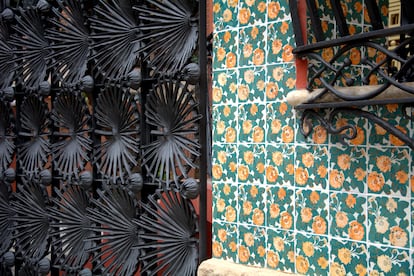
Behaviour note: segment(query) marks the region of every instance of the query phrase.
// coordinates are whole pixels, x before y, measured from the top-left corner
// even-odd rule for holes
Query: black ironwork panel
[[[183,83],[179,80],[170,80],[161,80],[155,84],[147,100],[145,113],[148,126],[152,126],[151,134],[154,138],[150,144],[143,146],[143,163],[147,168],[148,173],[152,175],[152,180],[162,182],[169,183],[172,179],[177,185],[182,177],[187,178],[189,169],[196,167],[195,159],[199,154],[200,147],[197,137],[198,130],[197,123],[200,118],[195,101],[192,94],[188,89],[188,83]]]
[[[28,8],[26,9],[19,9],[18,13],[15,17],[16,24],[12,26],[13,31],[9,44],[15,47],[12,53],[16,56],[14,60],[16,67],[15,72],[17,83],[21,85],[28,91],[33,91],[39,89],[40,85],[42,88],[48,85],[46,81],[47,77],[47,69],[48,65],[47,58],[49,54],[49,43],[46,39],[44,29],[44,22],[41,16],[40,11],[34,8]]]
[[[66,91],[64,90],[56,96],[51,116],[57,131],[53,132],[55,140],[52,147],[53,155],[53,161],[56,168],[64,179],[79,178],[79,173],[85,170],[86,163],[91,160],[89,156],[92,149],[92,141],[90,137],[90,131],[91,125],[88,107],[81,95],[79,91]]]
[[[38,265],[38,262],[48,254],[49,238],[49,227],[50,223],[47,208],[49,201],[45,187],[38,182],[33,180],[26,180],[22,179],[22,183],[17,186],[18,192],[13,194],[11,202],[12,210],[16,215],[14,218],[14,225],[13,227],[15,243],[14,247],[17,255],[21,255],[25,264],[32,267]]]
[[[200,110],[199,102],[206,90],[206,76],[200,76],[201,69],[198,63],[201,58],[198,49],[199,43],[206,43],[206,38],[199,38],[199,1],[130,0],[28,0],[24,1],[0,1],[0,253],[0,275],[125,275],[165,273],[175,275],[195,275],[199,260],[199,252],[207,249],[197,241],[204,236],[199,229],[199,218],[191,202],[197,199],[206,181],[206,175],[196,178],[201,171],[206,172],[206,158],[200,161],[201,151],[208,148],[200,134],[200,126],[207,113],[208,103],[203,103],[205,110]],[[204,77],[202,89],[200,79]]]
[[[14,130],[13,114],[9,102],[1,102],[0,105],[0,174],[3,174],[9,167],[13,159],[15,147],[15,143],[14,141],[15,137]]]
[[[61,82],[63,86],[73,87],[80,84],[85,76],[88,68],[88,60],[91,56],[91,41],[87,23],[87,10],[84,9],[83,1],[77,0],[66,0],[57,2],[58,7],[52,9],[55,16],[48,18],[50,26],[46,31],[46,37],[50,44],[49,48],[50,52],[47,57],[49,67],[51,68],[56,80]]]
[[[90,193],[85,186],[67,184],[61,190],[55,189],[56,196],[52,199],[53,205],[48,210],[51,220],[51,228],[52,246],[55,255],[54,260],[56,266],[69,273],[75,273],[80,271],[88,260],[90,256],[90,251],[94,244],[93,242],[86,240],[93,236],[93,232],[91,229],[92,224],[87,215],[87,208],[91,205],[90,201],[91,197]]]
[[[50,133],[49,129],[48,108],[42,97],[33,94],[25,98],[21,106],[20,119],[18,134],[20,141],[18,147],[18,162],[23,173],[31,178],[39,173],[44,169],[49,159],[50,147],[49,137]]]
[[[144,42],[144,47],[139,48],[138,53],[143,54],[158,71],[173,73],[182,69],[192,56],[197,45],[198,37],[198,1],[190,0],[166,0],[162,1],[152,0],[147,0],[145,5],[134,6],[134,9],[139,11],[139,17],[143,24],[140,28],[141,33],[138,40]]]
[[[137,201],[134,194],[130,192],[126,187],[119,186],[109,187],[104,190],[97,190],[99,197],[91,200],[93,207],[88,209],[88,216],[93,225],[90,229],[95,233],[95,237],[86,239],[86,241],[98,243],[90,250],[95,252],[93,260],[98,264],[93,268],[99,273],[106,275],[132,275],[136,272],[141,254],[139,246],[142,242],[139,233],[139,228],[137,216]]]
[[[2,90],[11,86],[15,72],[14,69],[15,64],[13,62],[13,49],[10,45],[9,38],[9,28],[6,23],[2,20],[0,23],[0,77],[1,75],[0,82],[0,89]],[[0,91],[0,96],[3,96],[4,91]]]
[[[134,168],[138,164],[139,144],[139,124],[137,107],[133,97],[128,91],[117,87],[108,87],[98,95],[95,111],[95,115],[97,128],[94,133],[101,135],[101,142],[96,148],[95,161],[99,171],[105,178],[109,178],[115,183],[119,181],[124,184],[129,175],[130,176]]]
[[[11,248],[13,240],[12,229],[14,223],[13,216],[14,218],[14,213],[11,207],[9,198],[11,194],[11,190],[10,183],[7,183],[7,179],[6,182],[3,175],[0,185],[0,238],[1,242],[0,247],[0,256],[4,256],[5,253]]]
[[[142,255],[143,267],[142,271],[146,272],[150,275],[156,275],[160,272],[166,275],[196,275],[196,269],[198,265],[198,226],[193,207],[190,201],[189,201],[178,192],[171,188],[163,189],[159,189],[149,198],[149,202],[142,206],[145,211],[138,221],[142,229],[139,236],[146,241],[139,246],[146,252]]]
[[[137,61],[137,55],[134,53],[140,49],[140,43],[136,40],[140,31],[135,20],[130,13],[125,8],[121,7],[121,4],[119,0],[107,1],[100,0],[98,5],[94,9],[95,15],[90,18],[91,23],[91,38],[93,41],[92,47],[93,51],[92,57],[94,61],[94,66],[96,73],[101,75],[105,81],[115,81],[126,80],[129,73],[133,74],[133,69]]]

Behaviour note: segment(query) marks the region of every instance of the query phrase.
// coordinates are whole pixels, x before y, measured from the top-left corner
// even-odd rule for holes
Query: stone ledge
[[[235,263],[228,261],[213,258],[203,261],[198,268],[198,276],[292,276],[295,274],[279,272],[274,270],[249,266]]]

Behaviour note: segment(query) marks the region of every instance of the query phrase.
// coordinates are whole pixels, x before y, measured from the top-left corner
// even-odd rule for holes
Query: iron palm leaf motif
[[[14,214],[11,208],[9,200],[10,191],[6,184],[2,181],[0,181],[0,242],[1,240],[0,247],[0,257],[9,250],[12,244],[12,234],[13,218]]]
[[[161,270],[163,275],[196,275],[198,263],[198,223],[197,216],[191,202],[183,198],[180,193],[173,190],[159,189],[152,195],[148,199],[148,203],[141,205],[145,211],[138,221],[138,223],[142,229],[141,238],[145,241],[140,248],[144,249],[145,253],[141,258],[143,261],[143,266],[142,271],[146,271],[150,275],[157,275]]]
[[[20,9],[20,16],[16,16],[17,25],[13,26],[12,27],[16,33],[11,36],[10,45],[15,46],[14,54],[17,57],[13,60],[17,63],[16,74],[18,76],[17,83],[22,85],[26,90],[31,91],[38,89],[40,83],[46,79],[47,75],[47,56],[50,54],[48,49],[49,45],[44,35],[43,23],[41,17],[36,9],[29,8],[28,10]]]
[[[108,87],[99,94],[95,114],[97,126],[95,133],[102,137],[100,146],[96,148],[96,160],[98,169],[105,177],[110,179],[114,182],[120,180],[123,184],[130,175],[133,169],[137,164],[139,149],[139,144],[138,113],[136,105],[132,95],[118,87]]]
[[[147,100],[145,113],[146,117],[146,121],[151,127],[152,142],[147,145],[143,146],[143,163],[147,168],[148,173],[152,176],[153,180],[164,181],[168,184],[172,178],[177,185],[181,177],[188,178],[187,174],[190,169],[198,166],[193,162],[199,154],[198,130],[197,123],[202,116],[198,114],[197,103],[194,101],[192,93],[188,90],[188,85],[177,80],[161,80],[154,86],[152,91]]]
[[[89,19],[91,23],[93,46],[93,59],[98,73],[102,75],[104,79],[111,81],[119,81],[127,78],[128,73],[134,68],[137,58],[135,52],[140,48],[140,43],[136,40],[138,31],[136,23],[130,14],[120,4],[118,0],[102,1],[94,9],[96,16]]]
[[[61,190],[55,189],[56,196],[52,199],[54,205],[49,209],[49,213],[52,220],[51,225],[52,247],[54,248],[55,260],[55,265],[68,272],[77,272],[81,270],[88,259],[90,255],[89,251],[92,247],[92,242],[85,240],[91,237],[93,233],[90,229],[91,225],[89,218],[87,216],[87,207],[89,206],[90,196],[88,192],[84,190],[80,186],[67,184]]]
[[[35,263],[23,263],[20,267],[17,274],[19,276],[26,276],[43,275],[47,275],[50,271],[50,260],[46,257],[42,259]]]
[[[138,234],[139,230],[137,222],[137,201],[124,186],[117,185],[106,190],[97,190],[98,199],[91,199],[93,207],[88,209],[88,216],[94,224],[91,230],[96,233],[96,237],[87,239],[87,241],[99,242],[92,250],[96,252],[93,261],[98,263],[94,268],[97,271],[101,270],[101,275],[133,275],[138,266],[138,260],[140,253],[138,246],[140,242]]]
[[[6,102],[0,102],[0,173],[3,173],[10,165],[13,159],[14,151],[15,147],[14,142],[14,126],[12,118],[12,111],[9,104]]]
[[[75,0],[66,0],[62,1],[57,1],[59,9],[53,8],[54,17],[49,19],[52,27],[47,29],[47,38],[50,42],[51,53],[48,57],[51,61],[50,66],[53,67],[53,71],[56,75],[58,80],[62,82],[63,86],[68,86],[72,87],[78,84],[85,73],[87,69],[87,64],[90,53],[89,31],[86,25],[86,17],[83,7],[83,1]]]
[[[140,29],[143,33],[140,37],[138,41],[145,41],[145,47],[138,49],[138,53],[144,54],[146,59],[149,59],[151,63],[158,71],[169,72],[175,72],[180,70],[189,60],[196,48],[198,37],[198,18],[197,14],[198,8],[198,1],[184,0],[146,0],[147,5],[136,6],[134,7],[139,13],[139,19],[141,20]]]
[[[65,179],[73,177],[78,178],[79,172],[85,169],[85,163],[89,161],[89,153],[92,149],[92,141],[89,136],[89,131],[90,127],[89,122],[90,117],[88,109],[79,92],[75,93],[72,91],[62,91],[57,97],[54,103],[54,108],[51,115],[55,126],[58,130],[54,134],[57,140],[52,147],[54,156],[53,161],[56,167]]]
[[[49,224],[49,219],[47,211],[48,198],[45,188],[38,183],[29,180],[23,180],[23,184],[18,184],[18,190],[14,195],[11,201],[12,210],[14,211],[16,215],[14,219],[15,223],[14,227],[14,236],[16,253],[21,255],[26,263],[35,264],[48,253]]]
[[[24,173],[31,176],[43,170],[45,165],[48,160],[50,149],[48,126],[48,111],[45,102],[40,98],[34,95],[31,95],[26,98],[21,106],[20,121],[20,130],[18,133],[22,141],[22,142],[18,147],[18,160]]]
[[[15,65],[13,63],[13,51],[8,42],[9,36],[8,28],[3,20],[0,20],[0,90],[10,86],[12,82],[14,75],[14,71],[13,69]]]

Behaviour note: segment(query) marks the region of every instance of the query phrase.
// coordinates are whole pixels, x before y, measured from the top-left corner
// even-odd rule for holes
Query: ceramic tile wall
[[[358,127],[358,136],[351,141],[351,146],[342,146],[337,137],[328,135],[321,126],[316,126],[310,138],[306,139],[298,132],[297,114],[285,101],[286,94],[296,87],[296,70],[292,51],[294,39],[287,1],[253,0],[213,0],[214,31],[213,82],[213,152],[212,169],[213,191],[213,257],[283,271],[312,275],[414,275],[413,261],[414,237],[413,153],[381,128],[362,119],[356,119],[346,114],[340,115],[336,122],[338,126],[352,119]],[[387,118],[408,133],[413,133],[412,123],[402,116],[402,108],[394,104],[382,107],[371,107],[375,113]],[[357,30],[365,28],[369,22],[361,21],[365,12],[358,1],[345,1],[349,16]],[[329,16],[326,9],[319,10]]]

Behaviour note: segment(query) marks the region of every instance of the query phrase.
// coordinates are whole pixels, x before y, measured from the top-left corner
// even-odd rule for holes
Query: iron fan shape
[[[49,123],[48,118],[48,111],[45,102],[40,98],[34,95],[31,95],[26,98],[21,106],[20,119],[20,128],[18,135],[22,142],[18,147],[18,160],[24,173],[30,177],[43,170],[48,160],[50,149],[48,126]]]
[[[94,269],[104,275],[133,275],[138,266],[138,259],[141,255],[138,246],[140,242],[138,234],[139,230],[136,217],[137,208],[137,204],[136,200],[125,187],[118,185],[104,190],[97,190],[98,199],[91,199],[93,208],[88,208],[88,216],[93,224],[92,230],[97,236],[86,240],[99,243],[92,249],[95,253],[93,261],[97,263]]]
[[[14,72],[13,68],[15,66],[13,62],[13,51],[8,42],[9,36],[8,27],[4,21],[0,19],[0,90],[10,86],[12,82],[14,76]]]
[[[137,41],[144,41],[145,46],[138,50],[138,54],[144,54],[146,59],[150,60],[151,65],[155,66],[158,71],[167,72],[178,72],[189,60],[197,46],[198,36],[198,1],[184,0],[146,0],[146,5],[134,6],[135,10],[139,11],[140,29],[142,33]]]
[[[42,20],[38,10],[33,8],[26,9],[19,9],[21,15],[16,17],[17,24],[12,27],[15,33],[11,36],[10,45],[15,47],[14,53],[16,57],[14,60],[16,63],[16,76],[18,76],[17,83],[23,86],[28,91],[33,91],[37,89],[42,81],[44,81],[47,77],[47,57],[49,54],[49,45],[44,35],[44,29]]]
[[[55,256],[55,265],[68,272],[79,272],[87,261],[90,255],[89,251],[92,247],[93,243],[85,240],[91,237],[93,233],[90,229],[91,224],[87,214],[87,208],[91,199],[89,193],[80,186],[76,185],[66,184],[61,190],[55,189],[55,196],[52,200],[53,206],[48,210],[51,218],[51,226],[52,246]]]
[[[15,146],[14,141],[14,126],[12,118],[12,111],[9,104],[6,102],[0,102],[0,174],[1,174],[8,169],[13,159]]]
[[[103,90],[98,97],[95,115],[97,127],[95,133],[101,136],[102,143],[96,150],[95,156],[98,169],[106,178],[111,179],[114,183],[118,180],[125,184],[126,179],[130,176],[133,169],[137,164],[139,149],[139,124],[137,107],[133,97],[128,91],[118,87],[107,87],[106,90]]]
[[[86,24],[86,19],[83,8],[83,1],[77,0],[66,0],[62,1],[57,1],[59,9],[54,8],[53,12],[56,16],[48,19],[52,27],[47,29],[47,38],[50,42],[50,47],[51,53],[47,59],[51,59],[50,66],[53,67],[53,72],[64,87],[65,86],[73,87],[79,83],[87,70],[87,64],[90,53],[90,46],[89,31]]]
[[[23,183],[18,185],[17,191],[13,196],[11,203],[12,209],[16,215],[14,218],[15,224],[13,228],[14,234],[16,254],[21,254],[25,262],[32,265],[36,264],[41,259],[47,255],[49,245],[48,241],[49,237],[49,218],[47,210],[48,198],[45,187],[34,181],[23,179]]]
[[[69,91],[62,91],[56,98],[54,104],[54,108],[51,114],[55,127],[57,131],[53,133],[57,138],[56,142],[52,145],[53,151],[53,162],[65,180],[72,177],[78,178],[80,172],[85,169],[85,163],[89,161],[89,154],[92,149],[92,141],[89,136],[89,131],[90,127],[89,122],[90,117],[88,109],[84,100],[79,92]]]
[[[201,116],[198,112],[198,106],[195,102],[192,94],[188,89],[187,83],[176,80],[168,79],[170,80],[160,80],[153,88],[147,100],[145,112],[146,120],[147,124],[151,126],[151,142],[147,145],[143,145],[143,164],[146,166],[148,174],[152,175],[153,180],[169,183],[173,179],[177,185],[181,177],[187,178],[189,169],[197,167],[194,161],[199,155],[200,146],[198,140],[198,130],[197,123]]]
[[[93,53],[92,57],[94,61],[94,65],[100,75],[106,80],[117,82],[126,79],[129,72],[134,68],[137,58],[135,52],[140,48],[140,43],[136,40],[138,31],[136,23],[130,14],[125,8],[121,6],[118,0],[105,1],[101,0],[94,9],[96,16],[90,18],[91,23],[93,46]]]
[[[160,271],[164,275],[196,275],[196,271],[198,266],[198,220],[194,208],[189,200],[184,199],[179,192],[169,189],[158,189],[155,194],[149,196],[147,204],[141,205],[145,211],[138,221],[143,232],[139,235],[145,242],[140,246],[145,252],[141,258],[143,261],[143,266],[142,271],[148,272],[148,275],[157,275]]]
[[[0,181],[0,242],[0,257],[9,250],[12,244],[12,230],[14,213],[11,209],[10,203],[9,201],[10,193],[9,189],[6,184],[2,181]]]

